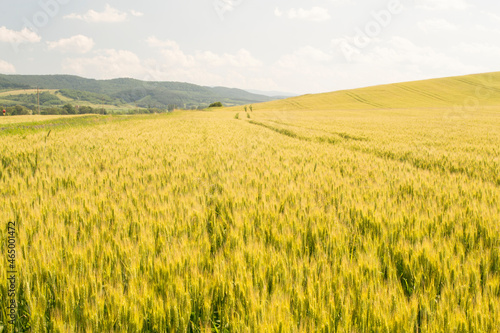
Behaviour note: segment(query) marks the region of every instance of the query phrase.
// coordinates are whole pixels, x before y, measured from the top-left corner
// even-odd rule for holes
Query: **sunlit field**
[[[67,119],[75,117],[80,117],[83,115],[74,115],[61,117],[60,115],[28,115],[24,116],[0,116],[0,127],[4,127],[1,125],[10,124],[32,123],[35,122],[44,122],[60,118],[61,119]],[[31,124],[27,126],[31,126]]]
[[[271,111],[312,110],[351,110],[398,109],[414,108],[425,109],[448,108],[455,114],[461,114],[465,109],[468,113],[489,107],[498,107],[500,103],[500,72],[488,73],[408,82],[355,89],[316,94],[312,94],[258,104],[254,109]]]
[[[238,106],[228,111],[175,112],[171,114],[139,116],[90,116],[58,126],[30,126],[0,131],[0,222],[18,222],[17,257],[21,322],[36,332],[461,332],[497,332],[500,324],[500,107],[458,112],[450,108],[334,111],[330,110],[290,111],[255,108],[251,111]],[[0,118],[0,127],[12,121],[33,121],[31,117]],[[6,310],[6,284],[0,283],[1,308]],[[0,314],[0,325],[11,331],[4,312]],[[7,267],[7,256],[1,256],[0,267]],[[0,280],[6,282],[7,272],[1,269]],[[0,237],[4,248],[7,236],[4,231]]]

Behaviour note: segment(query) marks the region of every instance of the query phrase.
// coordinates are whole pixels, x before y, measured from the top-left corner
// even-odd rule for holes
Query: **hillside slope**
[[[490,73],[408,82],[326,93],[305,95],[301,96],[254,105],[254,110],[307,110],[348,109],[386,109],[409,108],[433,108],[463,106],[473,107],[477,105],[487,106],[500,105],[500,72]]]
[[[87,92],[100,95],[100,99],[108,99],[115,105],[117,100],[123,103],[133,104],[142,107],[164,107],[170,104],[186,107],[208,106],[208,104],[218,101],[229,106],[264,102],[274,100],[267,96],[250,93],[244,90],[219,87],[206,87],[193,84],[177,82],[148,82],[127,78],[123,78],[108,80],[97,80],[68,75],[0,75],[0,88],[5,90],[33,88],[71,90],[75,92]]]

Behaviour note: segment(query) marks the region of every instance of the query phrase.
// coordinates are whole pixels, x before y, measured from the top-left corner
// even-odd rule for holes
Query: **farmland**
[[[0,118],[0,222],[16,221],[18,228],[19,311],[27,316],[33,332],[316,332],[496,332],[500,324],[500,107],[496,106],[496,88],[490,79],[489,94],[476,94],[477,85],[434,83],[449,90],[436,98],[423,88],[385,87],[383,97],[376,89],[307,96],[253,105],[253,112],[240,107],[217,111],[177,111],[171,114],[132,116],[90,116],[67,118]],[[0,256],[0,308],[6,309],[7,256]],[[466,104],[468,96],[476,96],[475,108],[453,106]],[[422,97],[395,97],[397,88]],[[0,234],[1,247],[6,248],[7,233]],[[6,312],[0,314],[0,326],[6,326]]]
[[[226,105],[238,105],[268,101],[279,98],[250,93],[244,90],[221,87],[208,87],[179,82],[159,82],[143,81],[125,78],[108,80],[97,80],[69,75],[6,75],[0,74],[0,106],[13,106],[17,104],[27,107],[33,110],[38,101],[37,96],[37,88],[40,88],[40,105],[44,108],[68,103],[74,106],[89,106],[95,108],[104,108],[111,112],[121,112],[134,109],[156,108],[165,109],[172,105],[190,109],[203,108],[216,101],[220,101]]]

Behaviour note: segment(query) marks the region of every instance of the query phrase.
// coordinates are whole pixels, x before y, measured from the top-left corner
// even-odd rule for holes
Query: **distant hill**
[[[206,107],[211,103],[219,101],[228,106],[258,103],[274,100],[274,98],[267,96],[251,93],[243,90],[220,87],[205,87],[187,83],[175,82],[150,82],[127,78],[123,78],[108,80],[98,80],[69,75],[0,75],[0,90],[29,89],[36,88],[54,90],[62,90],[62,95],[82,101],[97,102],[101,104],[108,104],[117,105],[121,104],[134,105],[141,107],[156,107],[161,108],[173,105],[189,108]]]
[[[291,93],[287,92],[273,91],[253,90],[251,90],[247,89],[247,91],[252,93],[262,95],[271,97],[276,98],[285,98],[298,96],[298,94]]]
[[[333,110],[337,109],[352,110],[375,109],[420,108],[434,108],[459,106],[468,107],[473,107],[477,105],[486,106],[500,106],[500,72],[479,74],[436,79],[399,83],[325,93],[305,95],[254,105],[254,110]]]

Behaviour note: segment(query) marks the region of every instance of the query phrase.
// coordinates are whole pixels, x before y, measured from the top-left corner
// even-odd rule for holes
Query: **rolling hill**
[[[253,105],[254,110],[323,110],[336,109],[343,110],[360,109],[388,109],[411,108],[444,108],[457,106],[474,107],[478,105],[487,106],[500,105],[500,72],[488,73],[445,78],[408,82],[332,92],[328,93],[314,94],[300,96]]]
[[[256,103],[270,101],[275,98],[248,92],[240,89],[234,89],[222,87],[205,87],[187,83],[175,82],[149,82],[126,78],[107,80],[97,80],[68,75],[0,75],[0,90],[17,90],[38,88],[53,90],[62,90],[62,95],[72,100],[92,102],[96,104],[119,105],[135,105],[141,107],[156,107],[163,108],[169,105],[175,105],[187,108],[205,107],[214,102],[219,101],[228,106]]]

